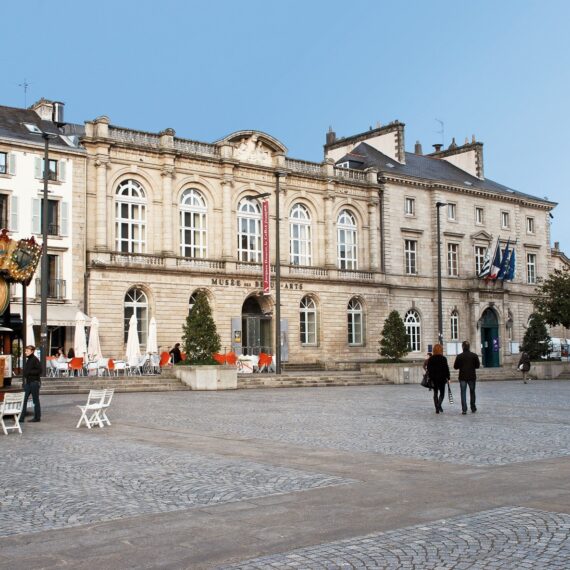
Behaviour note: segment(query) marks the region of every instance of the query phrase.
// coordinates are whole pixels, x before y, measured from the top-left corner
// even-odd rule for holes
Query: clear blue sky
[[[292,157],[320,162],[326,129],[330,126],[342,137],[397,119],[405,123],[407,150],[419,139],[426,153],[442,136],[436,118],[444,121],[446,146],[454,135],[459,144],[473,134],[485,144],[485,176],[523,192],[557,201],[551,236],[570,255],[570,182],[565,170],[570,152],[570,120],[568,110],[570,79],[570,2],[564,0],[386,1],[289,0],[284,1],[104,0],[89,2],[55,0],[3,3],[0,42],[0,105],[24,106],[23,78],[29,82],[27,105],[42,97],[66,102],[66,120],[79,123],[106,114],[113,124],[152,132],[172,126],[178,136],[211,142],[239,129],[259,129],[276,137],[287,146]]]

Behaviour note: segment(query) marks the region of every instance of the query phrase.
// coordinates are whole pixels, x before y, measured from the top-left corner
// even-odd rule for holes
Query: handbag
[[[430,388],[430,390],[432,386],[429,377],[428,372],[425,372],[421,382],[421,385],[426,388]]]
[[[447,382],[448,390],[448,396],[449,404],[453,404],[454,402],[453,394],[452,393],[449,381]]]

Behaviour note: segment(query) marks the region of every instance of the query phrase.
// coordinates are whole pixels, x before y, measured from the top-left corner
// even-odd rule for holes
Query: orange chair
[[[225,355],[226,363],[226,364],[234,366],[237,364],[238,359],[237,355],[233,352],[230,352]]]
[[[167,352],[162,352],[160,356],[160,360],[159,365],[161,369],[169,365],[170,365],[170,354]]]
[[[76,357],[71,359],[69,363],[69,370],[73,373],[71,374],[76,375],[80,376],[84,375],[84,367],[83,369],[84,362],[82,357]]]
[[[183,352],[181,354],[181,360],[184,361],[186,360],[187,356],[187,354]]]
[[[110,376],[114,374],[115,372],[115,364],[113,359],[109,359],[108,362],[107,367],[108,365],[108,371]]]
[[[218,353],[213,353],[212,356],[216,362],[223,365],[226,364],[227,355]]]
[[[272,355],[267,354],[262,352],[259,356],[258,367],[260,372],[263,371],[268,371],[269,367],[272,363]]]

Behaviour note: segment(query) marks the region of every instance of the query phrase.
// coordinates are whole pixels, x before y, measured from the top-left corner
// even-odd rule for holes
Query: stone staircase
[[[54,378],[42,378],[41,395],[68,394],[77,394],[88,393],[90,389],[114,388],[116,392],[160,392],[180,390],[190,390],[190,388],[175,377],[172,371],[168,370],[159,375],[129,376],[93,376]],[[21,386],[21,380],[14,378],[11,386]]]
[[[304,372],[290,372],[278,376],[274,374],[238,374],[238,389],[273,388],[325,387],[344,386],[355,386],[389,384],[392,383],[375,374],[364,374],[360,372],[346,372],[324,371],[317,372],[304,370]]]

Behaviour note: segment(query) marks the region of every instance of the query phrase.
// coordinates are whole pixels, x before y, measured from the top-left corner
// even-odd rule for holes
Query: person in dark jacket
[[[35,422],[41,422],[41,411],[39,395],[41,382],[41,366],[40,362],[34,353],[36,348],[32,345],[25,346],[26,361],[22,372],[23,380],[23,385],[25,394],[20,422],[23,422],[26,414],[26,408],[28,399],[31,393],[34,405],[34,418],[30,421]]]
[[[176,364],[182,360],[182,358],[180,348],[180,343],[176,343],[169,353],[171,355],[173,364]]]
[[[443,411],[442,405],[445,394],[445,387],[450,377],[450,373],[447,359],[443,354],[443,346],[440,344],[436,344],[433,349],[433,354],[427,362],[427,370],[433,389],[433,398],[436,414],[442,413]]]
[[[462,414],[465,415],[467,412],[467,398],[466,396],[467,386],[469,386],[470,396],[470,406],[472,413],[477,412],[475,387],[476,385],[476,370],[480,367],[480,363],[478,355],[470,351],[470,344],[467,340],[462,343],[463,352],[456,357],[454,364],[454,369],[459,370],[459,378],[461,393]]]
[[[523,351],[518,362],[518,369],[522,371],[523,376],[523,380],[526,385],[527,381],[527,375],[531,367],[529,354]]]

